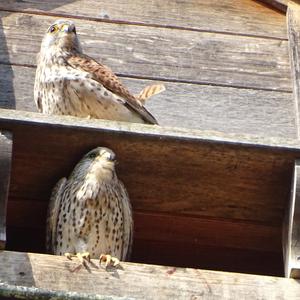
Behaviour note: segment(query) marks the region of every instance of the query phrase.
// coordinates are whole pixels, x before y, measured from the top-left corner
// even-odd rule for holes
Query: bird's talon
[[[113,263],[114,268],[115,267],[119,265],[120,263],[119,259],[115,258],[112,259]]]
[[[73,257],[75,256],[70,253],[64,253],[64,256],[70,260],[72,260],[72,256]]]
[[[80,256],[84,259],[85,259],[90,262],[90,256],[89,252],[83,252],[85,253],[81,253]]]
[[[70,260],[72,260],[72,257],[77,257],[81,263],[81,264],[85,265],[86,261],[90,262],[90,256],[89,252],[85,252],[83,253],[78,253],[74,254],[68,253],[64,253],[64,256]]]
[[[120,263],[119,259],[115,257],[113,257],[110,255],[105,254],[101,254],[100,257],[100,265],[101,263],[101,262],[105,262],[105,268],[106,268],[110,265],[112,265],[114,267],[118,266]]]

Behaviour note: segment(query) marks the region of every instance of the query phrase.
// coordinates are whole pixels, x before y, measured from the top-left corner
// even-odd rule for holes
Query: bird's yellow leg
[[[120,263],[119,259],[115,257],[110,256],[112,255],[105,254],[101,254],[100,257],[100,265],[101,263],[101,262],[105,262],[105,267],[108,267],[110,265],[114,266],[114,267],[119,265]]]
[[[66,253],[63,255],[69,259],[72,259],[72,257],[77,257],[82,264],[84,264],[85,260],[90,261],[90,256],[89,252],[85,252],[83,253],[70,254],[72,253]]]

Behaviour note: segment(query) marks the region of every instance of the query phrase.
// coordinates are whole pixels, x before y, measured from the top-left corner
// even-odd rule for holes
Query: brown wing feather
[[[76,54],[78,55],[73,55],[68,58],[67,61],[70,66],[74,68],[79,68],[82,70],[91,74],[93,79],[100,83],[107,89],[119,96],[126,101],[125,106],[129,109],[134,111],[140,115],[143,120],[147,123],[152,124],[158,124],[156,119],[152,115],[141,103],[135,96],[131,94],[114,73],[113,73],[111,69],[97,62],[88,56],[83,54]]]
[[[62,197],[62,193],[66,183],[67,179],[65,178],[61,178],[54,187],[52,191],[51,197],[49,202],[47,214],[46,236],[46,249],[48,253],[50,253],[55,254],[56,252],[56,243],[55,243],[57,239],[57,224],[59,216],[59,211]]]

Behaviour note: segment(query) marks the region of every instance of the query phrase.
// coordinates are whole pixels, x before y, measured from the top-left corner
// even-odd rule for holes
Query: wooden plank
[[[169,0],[163,2],[158,0],[137,2],[112,0],[108,1],[87,0],[75,1],[69,0],[62,2],[58,0],[50,1],[35,0],[35,1],[24,0],[22,1],[12,0],[0,5],[1,10],[29,12],[44,14],[52,14],[61,17],[83,18],[106,22],[129,23],[151,26],[171,27],[184,28],[191,30],[221,32],[248,35],[254,35],[286,39],[286,33],[285,20],[284,16],[251,0],[242,0],[237,3],[233,0],[225,0],[221,2],[217,0],[203,1],[193,0],[176,2]]]
[[[11,164],[12,154],[12,136],[10,132],[4,131],[0,131],[0,250],[5,249],[6,237],[6,210],[7,206],[8,194],[10,179]]]
[[[177,127],[180,125],[181,127],[206,130],[214,130],[226,132],[250,134],[265,136],[279,136],[283,137],[296,138],[296,130],[294,106],[293,98],[291,93],[222,87],[168,82],[164,83],[168,89],[164,92],[152,98],[146,105],[159,121],[160,125]],[[0,68],[0,107],[7,108],[15,108],[19,110],[32,111],[36,111],[36,107],[33,99],[33,89],[35,72],[35,68],[17,66],[3,65]],[[128,86],[133,93],[137,93],[147,85],[156,83],[156,81],[142,80],[127,78],[122,78],[123,82]]]
[[[26,253],[9,252],[5,251],[0,253],[0,260],[1,264],[0,275],[1,282],[0,289],[0,295],[24,297],[26,295],[39,295],[46,292],[52,296],[57,296],[56,292],[65,291],[79,293],[74,295],[78,297],[91,296],[96,297],[96,293],[100,297],[119,297],[145,299],[156,299],[158,293],[160,299],[195,299],[199,297],[213,299],[276,299],[295,299],[300,296],[299,281],[283,278],[218,272],[195,269],[184,269],[172,267],[126,263],[122,263],[122,268],[106,272],[103,268],[97,268],[97,261],[93,260],[95,266],[91,266],[89,271],[83,268],[76,272],[71,271],[78,265],[78,261],[70,261],[63,257]]]
[[[286,212],[286,216],[284,224],[283,239],[283,243],[285,266],[285,277],[300,278],[300,248],[299,243],[300,235],[299,237],[300,219],[300,162],[298,159],[295,163],[291,195],[291,199]]]
[[[97,120],[88,120],[70,117],[48,116],[34,113],[5,110],[0,110],[0,128],[13,131],[15,139],[15,153],[10,195],[13,199],[48,201],[51,189],[59,178],[68,174],[82,155],[95,146],[107,146],[115,151],[119,160],[118,171],[128,190],[135,210],[167,213],[190,216],[203,216],[254,221],[281,226],[283,211],[288,200],[294,162],[300,152],[300,145],[297,140],[262,138],[181,129]]]
[[[108,65],[117,73],[133,77],[192,83],[199,83],[268,90],[291,91],[291,87],[287,41],[243,36],[202,32],[184,31],[176,29],[102,23],[78,19],[76,22],[79,35],[86,53]],[[3,33],[0,32],[0,63],[24,65],[34,65],[44,31],[57,18],[18,13],[8,14],[2,11],[0,15],[3,25]],[[5,51],[1,49],[5,46]]]
[[[213,270],[217,271],[236,272],[274,276],[284,276],[282,256],[282,253],[244,249],[231,248],[219,246],[196,245],[182,242],[142,240],[136,239],[134,243],[132,262],[163,265],[171,265],[177,267],[189,267]]]
[[[300,117],[299,113],[300,109],[300,4],[293,2],[289,2],[287,13],[287,22],[289,42],[289,52],[291,64],[291,73],[292,77],[293,87],[295,106],[296,115],[297,131],[298,138],[300,138]]]
[[[258,0],[261,2],[265,3],[270,6],[280,11],[285,13],[287,10],[288,0]]]
[[[178,216],[137,211],[134,211],[135,235],[135,239],[171,242],[182,242],[187,244],[200,245],[205,245],[213,247],[221,246],[231,248],[255,250],[268,252],[281,252],[281,227],[264,224],[239,221],[232,222],[231,220],[221,219]],[[15,201],[12,198],[8,203],[7,226],[14,228],[32,229],[36,228],[45,230],[45,222],[47,202],[33,201]],[[218,234],[221,227],[223,235]],[[153,235],[154,232],[158,234]]]
[[[218,270],[283,276],[282,258],[281,226],[271,226],[264,224],[208,218],[187,217],[135,211],[134,216],[135,229],[132,261],[138,262],[186,267],[194,267]],[[47,202],[35,201],[16,201],[9,199],[7,213],[7,250],[45,253],[45,222]],[[265,261],[262,266],[261,261]]]

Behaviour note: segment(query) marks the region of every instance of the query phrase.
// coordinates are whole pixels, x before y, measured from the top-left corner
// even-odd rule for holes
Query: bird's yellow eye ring
[[[49,32],[52,33],[56,32],[58,28],[56,25],[52,25],[49,29]]]

